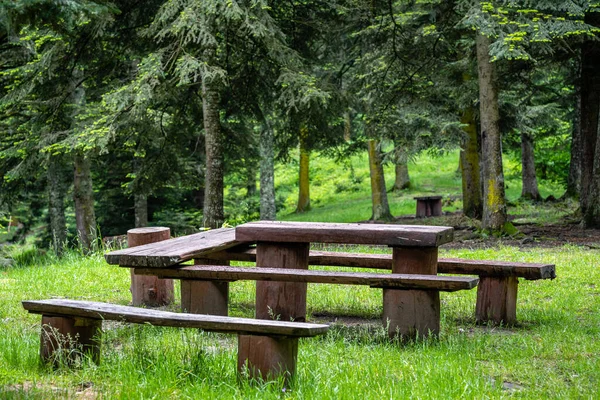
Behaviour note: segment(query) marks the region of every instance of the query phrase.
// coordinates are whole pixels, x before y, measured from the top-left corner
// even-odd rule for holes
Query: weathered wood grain
[[[277,268],[248,268],[221,266],[194,266],[177,268],[156,269],[152,268],[136,268],[135,273],[140,274],[156,275],[163,278],[185,279],[213,280],[224,281],[251,280],[289,282],[301,282],[327,284],[337,284],[364,285],[381,288],[410,289],[435,290],[448,291],[467,290],[476,287],[478,279],[467,277],[453,277],[430,275],[402,274],[385,274],[304,270]]]
[[[189,260],[196,258],[202,258],[203,255],[213,252],[230,248],[242,244],[242,243],[235,238],[235,230],[232,228],[221,228],[181,237],[160,242],[111,252],[105,255],[105,259],[109,264],[127,267],[168,267]]]
[[[451,258],[438,258],[438,273],[474,275],[485,276],[512,276],[521,277],[529,280],[552,279],[556,277],[554,264],[512,262],[488,260],[474,260]],[[378,269],[391,269],[392,259],[392,254],[373,254],[337,252],[310,251],[309,258],[309,264],[315,266],[333,266]],[[256,253],[255,249],[242,248],[236,251],[232,250],[221,251],[210,254],[208,258],[216,260],[227,260],[252,262],[256,260]]]
[[[262,221],[248,223],[235,227],[235,238],[240,242],[262,241],[267,242],[286,242],[362,244],[373,244],[393,246],[422,247],[434,247],[453,241],[453,228],[449,227],[406,225],[378,224],[317,223],[313,222],[295,222]]]
[[[157,326],[163,326],[195,328],[216,332],[301,337],[309,337],[326,333],[328,329],[327,325],[241,318],[194,314],[176,313],[152,309],[147,309],[96,302],[82,301],[63,299],[54,299],[50,300],[44,300],[22,301],[23,307],[31,313],[41,314],[49,316],[70,316],[83,318],[107,320],[114,320],[132,323],[149,324]]]

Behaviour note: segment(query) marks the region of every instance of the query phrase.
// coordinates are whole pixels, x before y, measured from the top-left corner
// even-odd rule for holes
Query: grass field
[[[34,249],[13,251],[13,265],[0,267],[0,399],[114,399],[214,399],[248,398],[267,399],[390,399],[407,398],[434,399],[561,398],[590,399],[599,398],[600,376],[600,252],[583,247],[531,248],[524,250],[503,245],[482,250],[441,248],[440,257],[555,263],[558,279],[520,282],[517,315],[520,324],[512,328],[474,325],[475,290],[441,294],[441,333],[439,338],[403,344],[389,341],[379,321],[382,310],[381,290],[355,286],[308,285],[308,319],[332,323],[326,337],[300,340],[297,379],[286,389],[280,381],[252,383],[236,375],[236,336],[201,332],[196,330],[105,323],[102,344],[102,362],[97,366],[86,360],[76,368],[51,369],[38,363],[40,316],[27,314],[21,307],[20,300],[62,297],[126,304],[130,301],[128,270],[107,265],[100,253],[86,258],[71,252],[60,260],[50,254],[41,256]],[[334,191],[351,167],[333,169],[329,184],[325,172],[320,185],[313,183],[313,211],[294,215],[292,166],[279,166],[278,188],[286,207],[280,214],[283,219],[294,219],[351,222],[370,218],[368,178],[353,158],[356,190],[350,186]],[[422,157],[411,170],[415,188],[392,197],[394,215],[415,213],[412,196],[422,193],[458,195],[455,155],[450,154],[441,159]],[[254,282],[235,282],[231,284],[230,316],[253,317]],[[510,210],[542,222],[558,218],[556,208],[537,209],[534,205],[517,203]],[[508,197],[515,202],[520,192],[517,178],[508,177]],[[560,196],[560,186],[542,182],[542,193]],[[331,160],[317,158],[313,163],[331,169]],[[362,247],[356,251],[381,252],[387,249]],[[169,309],[178,310],[179,298]]]

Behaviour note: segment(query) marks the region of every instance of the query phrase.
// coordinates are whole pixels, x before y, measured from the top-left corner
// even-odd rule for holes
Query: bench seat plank
[[[300,323],[280,321],[264,320],[196,314],[177,313],[159,310],[141,308],[97,302],[62,299],[45,300],[23,301],[23,307],[31,313],[61,316],[70,316],[93,319],[112,320],[142,324],[147,323],[157,326],[196,328],[214,332],[284,336],[295,337],[309,337],[327,333],[328,326],[323,324]]]
[[[402,289],[454,291],[472,289],[477,285],[478,279],[466,277],[450,277],[431,275],[359,273],[353,272],[320,271],[276,268],[248,268],[221,266],[200,266],[196,265],[179,268],[160,269],[148,268],[136,268],[134,273],[142,275],[154,275],[164,278],[231,281],[242,280],[319,283],[331,284],[367,285],[373,287]]]
[[[474,260],[451,258],[438,258],[438,273],[490,276],[510,276],[521,277],[528,280],[551,279],[556,278],[555,264],[509,262],[488,260]],[[377,254],[334,252],[310,251],[309,260],[310,265],[351,267],[379,269],[391,269],[392,259],[392,254]],[[230,250],[209,254],[208,258],[221,261],[230,260],[252,262],[256,261],[256,249],[243,248],[238,250]]]
[[[319,223],[315,222],[297,222],[261,221],[246,223],[235,228],[235,238],[240,242],[264,241],[262,242],[326,243],[357,244],[373,244],[393,246],[422,247],[436,247],[453,240],[453,227],[406,225],[378,224]]]
[[[130,267],[140,266],[145,267],[166,267],[178,264],[188,260],[201,257],[206,254],[240,245],[242,243],[235,238],[235,230],[232,228],[217,229],[149,244],[115,251],[106,254],[105,258],[108,264],[125,266]]]

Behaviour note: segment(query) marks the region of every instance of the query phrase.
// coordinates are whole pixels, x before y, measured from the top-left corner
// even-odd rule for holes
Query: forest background
[[[579,201],[578,217],[585,228],[600,228],[600,147],[597,143],[600,105],[600,5],[593,1],[435,1],[346,1],[118,0],[112,1],[0,0],[0,223],[6,231],[12,227],[14,239],[35,235],[40,247],[50,247],[60,254],[66,246],[77,245],[87,252],[97,248],[99,235],[123,234],[128,228],[156,224],[213,228],[255,219],[273,220],[286,201],[275,189],[275,165],[282,162],[298,166],[296,213],[310,210],[310,173],[316,154],[344,165],[353,156],[368,153],[372,201],[372,221],[392,220],[386,191],[409,188],[408,164],[424,151],[437,155],[459,149],[459,171],[462,182],[462,210],[465,216],[478,220],[483,231],[510,233],[513,229],[508,217],[502,154],[521,158],[522,198],[541,202],[537,178],[560,183],[567,189],[561,199]],[[386,188],[382,165],[395,165],[394,188]],[[332,192],[354,185],[351,173],[347,181],[331,185]]]

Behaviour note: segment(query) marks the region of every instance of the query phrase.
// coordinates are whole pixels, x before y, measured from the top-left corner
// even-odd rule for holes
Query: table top
[[[413,198],[416,200],[440,200],[444,197],[442,196],[436,195],[438,196],[417,196]]]

